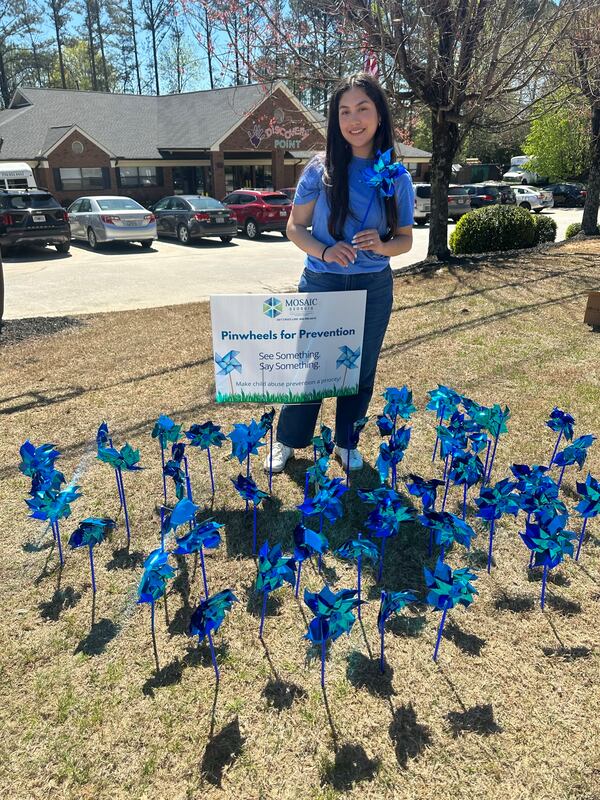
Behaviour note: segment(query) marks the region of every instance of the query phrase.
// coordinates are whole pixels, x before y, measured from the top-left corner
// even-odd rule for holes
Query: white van
[[[515,183],[525,185],[544,183],[545,181],[535,172],[525,168],[525,164],[535,164],[535,157],[523,155],[512,157],[510,169],[502,177],[503,181],[510,183]]]
[[[36,184],[32,170],[25,162],[0,162],[0,190],[5,189],[36,189]]]

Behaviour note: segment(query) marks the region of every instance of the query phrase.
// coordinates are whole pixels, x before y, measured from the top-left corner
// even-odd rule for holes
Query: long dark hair
[[[337,84],[331,96],[329,105],[324,177],[329,205],[331,210],[328,226],[330,234],[337,240],[343,240],[343,229],[347,215],[352,212],[349,205],[348,167],[352,157],[351,145],[344,139],[339,126],[339,106],[342,95],[351,88],[360,88],[375,104],[380,120],[373,143],[374,153],[379,150],[383,152],[394,147],[392,123],[386,96],[376,79],[368,73],[360,72],[344,78]],[[395,234],[398,218],[396,198],[384,198],[384,204],[388,229],[387,236]],[[394,150],[391,160],[395,160]]]

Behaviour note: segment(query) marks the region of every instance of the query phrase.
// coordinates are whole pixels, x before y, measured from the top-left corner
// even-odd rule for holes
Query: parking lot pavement
[[[137,244],[109,245],[99,251],[92,251],[83,243],[73,243],[69,254],[61,255],[52,249],[31,248],[5,257],[5,319],[44,316],[59,316],[154,307],[205,300],[212,294],[271,293],[295,290],[302,269],[303,254],[280,234],[264,234],[259,240],[251,241],[239,236],[228,245],[209,238],[186,247],[174,241],[157,240],[151,250],[144,250]],[[392,259],[392,267],[397,268],[421,261],[427,256],[428,226],[414,228],[414,245],[410,253]],[[554,218],[558,225],[558,240],[562,239],[568,224],[582,219],[582,209],[553,209],[542,213]]]

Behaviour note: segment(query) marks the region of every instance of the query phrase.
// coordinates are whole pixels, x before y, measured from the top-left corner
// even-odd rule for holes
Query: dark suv
[[[584,206],[587,194],[586,190],[581,185],[570,183],[563,183],[559,184],[553,184],[543,187],[547,190],[551,191],[553,195],[554,206]]]
[[[475,209],[496,204],[516,204],[516,197],[512,187],[506,184],[496,183],[488,183],[484,184],[470,184],[463,187],[469,192],[471,208]]]
[[[44,189],[14,190],[0,190],[0,247],[5,250],[11,247],[26,245],[53,245],[59,253],[67,253],[70,248],[70,228],[67,212],[53,196]]]
[[[244,231],[248,239],[256,239],[262,232],[279,231],[285,237],[286,226],[292,207],[291,201],[283,192],[259,189],[239,189],[229,194],[224,198],[223,202],[237,219],[238,228]]]

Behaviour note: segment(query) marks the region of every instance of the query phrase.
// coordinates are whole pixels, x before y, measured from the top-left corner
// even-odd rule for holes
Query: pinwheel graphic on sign
[[[144,563],[144,571],[138,589],[138,604],[149,603],[151,607],[151,630],[156,669],[158,673],[160,670],[155,630],[155,603],[165,594],[167,581],[174,577],[176,570],[168,562],[169,554],[162,549],[158,549],[151,552]]]
[[[165,513],[163,508],[161,515],[161,549],[164,550],[166,537],[170,531],[176,531],[179,526],[190,522],[193,528],[195,516],[200,507],[185,497],[178,501],[178,502],[170,512]]]
[[[379,560],[379,551],[375,543],[368,539],[362,537],[362,535],[359,531],[356,538],[351,538],[347,540],[336,549],[335,553],[342,558],[356,561],[357,567],[357,596],[359,603],[357,610],[359,621],[361,618],[361,584],[363,559],[368,559],[374,564]]]
[[[585,482],[577,482],[577,492],[582,499],[577,505],[575,509],[583,518],[582,530],[579,536],[575,560],[578,561],[581,549],[585,536],[588,519],[596,517],[600,514],[600,484],[598,480],[593,477],[589,472]]]
[[[182,537],[176,539],[178,545],[172,552],[177,555],[187,555],[193,553],[199,553],[205,597],[208,598],[208,586],[205,565],[204,552],[204,548],[213,549],[218,547],[221,542],[221,537],[219,531],[224,525],[212,520],[207,520],[195,526]]]
[[[411,438],[411,428],[403,426],[391,434],[389,443],[383,442],[380,444],[379,453],[376,464],[382,484],[384,484],[388,478],[391,469],[391,485],[395,490],[397,478],[397,466],[403,459]]]
[[[426,602],[435,608],[442,611],[433,657],[433,661],[437,661],[438,653],[447,613],[459,603],[467,607],[474,601],[474,595],[479,593],[471,584],[477,579],[476,575],[465,568],[453,570],[439,558],[433,572],[424,566],[425,581],[429,591],[426,598]]]
[[[119,450],[115,449],[109,442],[109,446],[98,447],[97,457],[101,462],[109,464],[114,469],[119,490],[121,504],[123,508],[127,534],[127,545],[129,548],[130,542],[130,531],[129,518],[123,480],[123,470],[128,471],[138,471],[142,469],[138,464],[140,458],[139,451],[134,449],[127,443]]]
[[[530,551],[533,557],[533,566],[543,566],[543,571],[541,597],[541,608],[544,609],[547,577],[548,570],[553,568],[560,564],[566,555],[572,556],[574,549],[573,540],[578,538],[574,532],[564,529],[568,519],[567,515],[550,517],[549,515],[539,514],[537,524],[527,522],[525,533],[520,534],[523,541]]]
[[[445,419],[449,419],[457,409],[461,401],[461,396],[451,388],[439,384],[437,389],[431,390],[427,393],[430,399],[426,406],[426,410],[435,411],[439,425],[443,423]],[[436,425],[436,437],[432,457],[432,462],[435,460],[439,438],[439,426]]]
[[[320,457],[330,456],[333,452],[335,445],[333,438],[332,430],[325,425],[321,425],[319,436],[314,436],[312,440],[315,462],[319,456]]]
[[[482,462],[476,454],[465,451],[458,451],[453,455],[451,466],[448,473],[442,505],[442,511],[445,510],[447,496],[450,480],[456,485],[463,485],[463,520],[466,519],[467,493],[469,488],[484,478],[484,466]]]
[[[239,495],[248,502],[253,502],[253,543],[252,552],[254,556],[257,551],[257,507],[263,500],[269,498],[269,494],[259,489],[252,478],[245,477],[240,473],[236,479],[231,479],[234,486]]]
[[[267,540],[260,549],[258,563],[258,573],[256,581],[256,590],[263,595],[259,633],[259,638],[262,640],[268,594],[280,588],[287,582],[293,587],[295,586],[295,576],[296,564],[293,558],[283,556],[281,544],[277,544],[270,548]]]
[[[269,461],[269,492],[272,492],[272,466],[273,444],[273,426],[275,415],[275,409],[272,407],[269,412],[263,413],[260,419],[259,424],[263,430],[265,439],[268,433],[269,435],[269,450],[270,454]]]
[[[546,424],[551,430],[558,433],[558,437],[555,444],[549,464],[551,468],[555,457],[557,453],[560,442],[563,436],[567,441],[571,441],[573,437],[575,420],[570,414],[555,407],[552,411],[549,419]]]
[[[385,669],[384,640],[385,628],[385,624],[388,618],[394,614],[398,614],[407,606],[417,601],[416,595],[411,591],[388,592],[382,591],[379,611],[378,615],[377,624],[380,635],[380,670],[383,675]]]
[[[303,524],[298,524],[293,533],[294,542],[295,546],[294,551],[294,559],[297,565],[295,589],[295,597],[298,597],[301,575],[302,564],[306,559],[310,559],[313,554],[318,554],[319,560],[319,570],[321,563],[322,555],[329,547],[329,543],[326,537],[322,534],[307,528]]]
[[[238,601],[231,589],[226,589],[201,601],[190,617],[189,636],[198,636],[200,643],[206,636],[208,640],[217,683],[219,682],[220,678],[212,636],[220,627],[227,613],[231,608],[234,602]]]
[[[71,503],[80,498],[79,485],[70,485],[61,490],[60,486],[62,482],[62,474],[55,471],[46,476],[49,486],[39,491],[31,492],[31,499],[26,499],[26,503],[31,511],[31,518],[50,522],[54,538],[58,547],[60,566],[64,566],[64,558],[60,533],[59,520],[70,517],[71,511]]]
[[[472,527],[468,525],[465,521],[454,515],[448,512],[439,512],[427,511],[423,515],[419,516],[419,520],[424,527],[429,528],[430,532],[430,538],[433,533],[434,541],[441,548],[439,558],[443,562],[447,549],[456,542],[470,549],[471,540],[476,534]]]
[[[413,397],[412,392],[406,385],[400,389],[393,387],[387,387],[382,395],[386,402],[382,414],[393,421],[394,430],[398,416],[408,422],[416,409],[413,403]]]
[[[73,549],[85,546],[89,547],[89,555],[91,574],[92,592],[96,594],[96,587],[93,554],[93,550],[94,546],[103,542],[107,533],[115,528],[116,524],[112,519],[106,518],[97,518],[91,517],[83,520],[72,534],[69,540],[69,546]]]
[[[400,162],[394,160],[394,155],[393,148],[390,148],[382,153],[379,149],[376,154],[376,158],[372,166],[368,166],[362,170],[361,174],[363,182],[373,188],[373,192],[358,228],[359,232],[363,229],[373,202],[378,193],[380,197],[392,197],[395,191],[394,180],[408,171]]]
[[[355,350],[345,345],[339,347],[340,353],[336,361],[336,370],[344,366],[344,375],[341,389],[344,388],[348,369],[353,370],[358,368],[357,361],[361,354],[361,348],[359,347]]]
[[[491,452],[491,457],[489,461],[489,466],[484,477],[484,483],[487,484],[490,480],[496,454],[499,437],[508,431],[506,423],[510,416],[510,410],[507,405],[503,410],[498,404],[494,404],[491,409],[487,429],[493,438],[493,444]]]
[[[560,488],[566,467],[577,463],[580,469],[582,469],[587,457],[587,451],[597,437],[590,435],[586,435],[577,438],[563,450],[557,453],[554,458],[553,463],[561,467],[561,470],[558,482]]]
[[[511,514],[516,517],[520,509],[519,499],[514,492],[517,483],[504,478],[493,486],[481,489],[479,497],[474,500],[478,508],[476,516],[484,520],[489,526],[489,541],[487,565],[487,572],[490,573],[492,561],[493,540],[496,522],[505,514]]]
[[[210,420],[202,424],[192,424],[189,430],[184,433],[189,440],[190,447],[196,447],[207,451],[208,462],[212,494],[214,497],[215,491],[214,478],[212,465],[211,452],[210,447],[221,447],[226,437],[221,431],[220,426],[214,425]]]
[[[166,495],[165,464],[164,451],[169,443],[173,444],[177,442],[180,436],[182,425],[176,425],[174,421],[166,415],[160,415],[154,425],[151,436],[159,441],[161,452],[161,460],[163,484],[163,495],[165,505],[167,501]]]
[[[305,638],[314,644],[320,645],[321,655],[321,687],[325,689],[325,666],[326,646],[328,640],[334,641],[344,633],[349,634],[355,620],[353,613],[360,603],[355,590],[342,589],[336,593],[332,592],[327,585],[318,593],[312,593],[305,589],[304,596],[304,601],[315,617],[310,624]]]
[[[239,351],[231,350],[222,356],[215,352],[214,361],[219,368],[217,372],[217,376],[229,376],[230,387],[232,396],[234,392],[231,374],[234,371],[238,371],[241,375],[242,369],[242,365],[236,357],[239,355]]]

